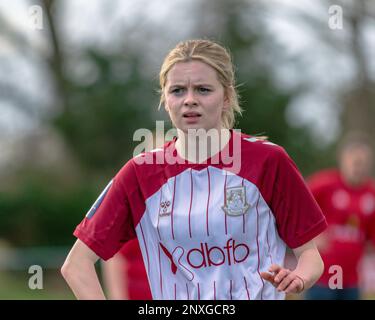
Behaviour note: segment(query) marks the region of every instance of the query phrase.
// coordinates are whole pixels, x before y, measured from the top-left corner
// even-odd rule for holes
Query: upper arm
[[[99,257],[94,251],[87,246],[84,242],[79,239],[77,239],[77,240],[70,251],[67,257],[66,262],[66,263],[74,265],[79,265],[82,263],[89,262],[93,264],[94,264],[98,261]]]
[[[127,284],[127,276],[125,271],[127,262],[127,260],[120,251],[107,261],[102,261],[102,273],[105,287],[107,291],[109,298],[113,300],[123,300],[128,299]]]

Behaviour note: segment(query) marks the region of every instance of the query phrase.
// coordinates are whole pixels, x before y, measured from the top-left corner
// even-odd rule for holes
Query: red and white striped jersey
[[[125,242],[134,237],[138,238],[152,293],[153,299],[283,299],[285,295],[278,292],[272,285],[261,278],[260,273],[267,270],[274,263],[283,265],[287,245],[291,248],[299,247],[319,234],[326,228],[325,218],[293,162],[281,147],[231,130],[231,139],[219,155],[219,161],[208,160],[203,164],[189,163],[157,164],[156,157],[176,155],[175,141],[169,142],[162,148],[151,153],[154,159],[153,164],[137,164],[136,157],[129,161],[118,173],[104,191],[74,233],[80,239],[90,247],[97,255],[106,260],[113,256]],[[227,162],[229,156],[240,157],[242,166],[233,173]],[[240,142],[240,150],[233,150],[233,142],[236,137]]]

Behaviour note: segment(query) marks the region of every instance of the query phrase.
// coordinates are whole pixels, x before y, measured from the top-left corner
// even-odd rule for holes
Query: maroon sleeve
[[[310,191],[307,187],[302,176],[298,170],[295,164],[287,154],[282,147],[275,146],[274,151],[269,158],[267,167],[271,168],[268,175],[269,182],[273,187],[272,193],[270,199],[270,206],[275,216],[278,230],[280,236],[290,248],[294,249],[302,245],[311,240],[327,228],[326,220],[321,210]]]
[[[114,178],[104,190],[80,224],[79,224],[73,234],[82,241],[100,257],[106,261],[110,258],[130,239],[136,236],[130,208],[129,207],[129,201],[125,186],[125,181],[128,174],[129,176],[129,170],[132,170],[132,166],[127,163]]]

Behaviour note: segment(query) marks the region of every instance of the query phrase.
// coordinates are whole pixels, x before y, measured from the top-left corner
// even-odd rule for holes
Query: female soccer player
[[[105,299],[94,265],[99,258],[108,260],[130,239],[138,237],[149,281],[153,299],[283,299],[286,293],[299,293],[313,285],[323,272],[323,262],[312,240],[326,228],[325,218],[306,186],[294,163],[282,148],[269,142],[245,135],[233,129],[235,113],[241,113],[235,88],[234,69],[228,51],[217,43],[206,40],[190,40],[179,44],[166,56],[160,72],[161,101],[178,131],[178,136],[163,147],[133,158],[118,172],[74,232],[78,239],[71,250],[61,270],[64,277],[78,299]],[[298,261],[295,270],[284,269],[283,264],[287,246],[293,249]]]

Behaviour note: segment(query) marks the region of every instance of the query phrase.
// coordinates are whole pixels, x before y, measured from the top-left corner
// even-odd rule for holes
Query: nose
[[[197,105],[197,101],[195,96],[193,90],[188,90],[186,94],[184,102],[184,106],[195,106]]]

